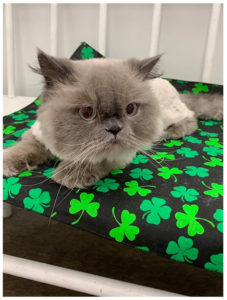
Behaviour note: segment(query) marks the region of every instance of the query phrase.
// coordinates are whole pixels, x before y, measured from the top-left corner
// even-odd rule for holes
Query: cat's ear
[[[143,80],[155,78],[162,76],[161,75],[160,73],[159,75],[156,69],[156,65],[159,61],[162,55],[157,55],[157,56],[141,60],[135,59],[130,59],[126,61],[126,62],[131,70],[139,75],[142,79]]]
[[[57,58],[46,54],[42,50],[38,49],[37,58],[38,58],[39,66],[38,68],[31,67],[32,70],[37,73],[43,76],[47,87],[51,87],[60,82],[62,83],[66,83],[68,81],[73,82],[71,81],[76,81],[76,76],[75,71],[71,63],[68,59],[61,58]]]

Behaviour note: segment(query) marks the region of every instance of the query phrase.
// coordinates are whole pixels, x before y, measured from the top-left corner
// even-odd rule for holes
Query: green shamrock
[[[4,149],[5,147],[9,147],[15,145],[17,142],[14,140],[6,140],[3,144]]]
[[[56,168],[48,168],[50,169],[46,169],[43,173],[43,175],[47,177],[47,178],[51,178],[55,169]]]
[[[138,156],[137,154],[136,158],[135,156],[131,162],[132,164],[136,164],[145,163],[149,161],[149,159],[144,155],[139,154]]]
[[[150,249],[146,246],[136,246],[135,248],[139,249],[146,252],[150,252]]]
[[[168,254],[172,256],[170,258],[175,260],[178,261],[183,262],[185,261],[189,263],[192,263],[192,261],[196,260],[198,256],[199,250],[196,248],[192,248],[193,244],[193,240],[191,238],[187,238],[183,236],[179,236],[177,244],[175,241],[170,241],[168,244],[166,251],[167,255]]]
[[[208,161],[203,164],[211,167],[222,166],[223,166],[223,162],[221,158],[211,157],[210,156],[210,160],[208,159],[204,156],[201,156],[206,160]]]
[[[123,210],[121,214],[121,224],[117,219],[115,213],[115,207],[112,208],[112,213],[115,220],[119,226],[119,227],[112,228],[109,233],[110,237],[114,238],[116,241],[121,242],[123,241],[125,236],[126,236],[127,239],[131,241],[135,240],[135,236],[140,232],[139,227],[135,226],[136,225],[131,225],[136,219],[136,215],[132,213],[131,213],[127,210]]]
[[[99,209],[100,205],[98,202],[92,202],[92,201],[94,198],[94,194],[84,192],[80,194],[80,201],[76,199],[72,199],[70,202],[70,206],[69,211],[70,214],[75,214],[81,211],[81,213],[79,217],[76,221],[72,222],[73,225],[78,223],[82,217],[85,211],[88,215],[94,218],[95,217],[96,217],[98,213],[97,210]]]
[[[175,217],[177,221],[176,226],[179,228],[183,228],[187,226],[189,226],[188,227],[187,231],[189,236],[195,236],[196,234],[200,234],[200,235],[204,233],[204,229],[203,226],[196,220],[202,220],[207,222],[213,227],[215,227],[215,225],[210,221],[206,219],[198,217],[196,217],[196,215],[199,209],[199,206],[194,204],[192,205],[184,204],[182,207],[185,213],[179,212],[178,211],[175,215]]]
[[[200,121],[203,125],[207,126],[211,126],[222,123],[221,121],[207,120],[209,121]]]
[[[223,253],[220,253],[215,255],[215,254],[210,256],[210,262],[205,263],[204,268],[211,271],[216,271],[222,273],[223,273]]]
[[[197,94],[201,92],[208,92],[209,90],[208,86],[203,84],[204,83],[197,83],[193,86],[195,86],[192,90],[193,93],[196,94]]]
[[[169,154],[166,152],[156,152],[156,154],[155,155],[151,155],[151,157],[155,160],[161,160],[158,162],[163,162],[165,158],[170,160],[174,160],[175,158],[174,154]]]
[[[184,85],[186,83],[188,83],[188,81],[178,80],[177,79],[177,83]]]
[[[31,210],[40,214],[43,214],[44,212],[44,208],[49,207],[51,206],[49,204],[51,200],[49,192],[47,191],[42,192],[42,190],[41,188],[37,188],[35,189],[31,189],[29,192],[29,196],[31,197],[26,197],[23,201],[24,204],[24,208],[28,210]]]
[[[32,172],[28,170],[27,170],[23,172],[18,175],[18,177],[22,177],[31,176],[32,174]]]
[[[199,155],[197,151],[192,150],[191,148],[183,147],[179,149],[176,151],[177,153],[188,158],[194,158],[194,157]]]
[[[26,125],[30,127],[34,124],[36,120],[30,120],[29,123],[28,121]]]
[[[201,142],[203,141],[195,137],[191,136],[187,136],[182,139],[188,142],[199,144],[203,143]]]
[[[121,167],[121,168],[113,170],[111,172],[112,175],[122,174],[123,173],[123,169],[126,167]]]
[[[20,137],[30,128],[25,128],[23,129],[22,129],[13,133],[13,136]]]
[[[168,143],[162,144],[167,147],[181,146],[183,143],[182,141],[176,140],[170,140],[170,142]]]
[[[214,214],[213,216],[216,221],[220,222],[219,224],[218,222],[217,228],[219,231],[223,233],[223,224],[224,218],[223,213],[223,209],[217,209]]]
[[[16,198],[12,195],[18,195],[20,191],[21,187],[21,185],[19,182],[18,184],[19,178],[15,177],[10,177],[7,179],[3,178],[3,200],[7,200],[9,196],[11,198]]]
[[[171,211],[172,211],[171,207],[165,205],[167,201],[161,198],[154,197],[150,200],[143,200],[143,201],[140,206],[140,209],[145,212],[142,217],[143,220],[146,216],[146,222],[150,224],[157,225],[159,225],[162,219],[166,220],[170,218]]]
[[[202,181],[202,185],[209,189],[210,190],[205,191],[204,194],[207,195],[212,196],[210,197],[216,198],[220,195],[223,196],[223,185],[222,185],[215,183],[211,183],[211,187],[207,186],[204,182],[205,181]]]
[[[24,114],[20,114],[16,115],[12,114],[12,116],[11,114],[12,118],[18,121],[22,121],[22,120],[30,118],[29,117],[29,116]]]
[[[223,155],[223,149],[221,149],[218,147],[204,147],[203,150],[205,152],[209,155],[213,156],[222,155]]]
[[[204,177],[208,177],[209,175],[209,169],[204,168],[200,167],[191,166],[187,166],[185,170],[184,168],[186,174],[190,175],[191,176],[196,176],[196,175],[203,178]]]
[[[141,178],[139,179],[144,180],[142,179],[147,180],[148,180],[152,178],[153,178],[153,172],[151,170],[147,169],[136,168],[136,169],[131,170],[130,172],[130,176],[135,179]]]
[[[7,135],[13,133],[15,131],[16,127],[14,126],[9,125],[9,126],[6,127],[3,131],[3,133]]]
[[[216,133],[204,132],[206,131],[201,131],[200,134],[201,136],[214,137],[218,136],[218,134]]]
[[[191,93],[187,90],[184,90],[183,89],[182,94],[186,94]]]
[[[104,180],[100,180],[95,183],[94,186],[94,187],[97,191],[106,193],[107,192],[110,190],[117,190],[120,184],[116,182],[116,180],[115,179],[105,178]]]
[[[28,113],[35,114],[37,114],[37,111],[35,110],[29,110]]]
[[[174,182],[177,182],[177,179],[175,175],[173,174],[182,174],[183,172],[183,171],[177,168],[173,168],[169,169],[168,167],[162,167],[157,170],[161,172],[157,174],[157,175],[164,178],[164,179],[168,179],[172,176],[174,178]]]
[[[152,191],[149,189],[143,188],[146,187],[156,187],[154,186],[143,186],[139,187],[138,182],[134,180],[133,181],[127,182],[125,182],[125,184],[127,187],[123,189],[126,193],[128,193],[129,196],[133,196],[137,193],[141,196],[146,196],[146,195],[151,193]]]
[[[194,189],[188,189],[184,186],[176,186],[178,187],[174,187],[173,191],[171,191],[171,195],[175,198],[182,198],[180,199],[184,202],[185,200],[189,202],[190,202],[194,201],[198,199],[199,192],[198,192]]]
[[[219,143],[219,138],[209,138],[209,140],[205,141],[205,144],[209,146],[215,146],[213,147],[223,148],[223,145]]]
[[[42,103],[42,99],[40,98],[34,101],[34,103],[38,106]]]
[[[90,59],[94,57],[93,49],[92,48],[88,46],[89,47],[84,47],[81,51],[82,60],[83,59]]]

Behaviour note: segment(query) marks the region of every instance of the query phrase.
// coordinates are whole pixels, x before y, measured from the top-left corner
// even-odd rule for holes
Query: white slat
[[[5,4],[5,19],[6,39],[6,46],[7,66],[7,72],[8,92],[8,96],[11,98],[15,97],[15,83],[14,64],[14,53],[13,34],[13,15],[12,17],[13,11],[12,4],[7,3],[9,4]]]
[[[205,56],[203,70],[202,77],[202,81],[205,82],[210,82],[211,78],[211,74],[213,61],[217,36],[218,30],[219,21],[221,10],[222,4],[218,3],[220,4],[212,4],[212,8],[209,26],[208,36],[207,40]]]
[[[153,12],[152,21],[151,34],[150,47],[149,54],[151,57],[157,55],[158,53],[158,48],[160,32],[161,15],[162,9],[162,4],[158,3],[153,5]]]
[[[107,22],[107,3],[101,3],[99,6],[99,25],[98,42],[98,48],[100,53],[105,56],[106,54],[106,40]]]
[[[58,53],[58,4],[56,3],[51,3],[50,6],[50,44],[50,51],[53,56],[56,56]]]

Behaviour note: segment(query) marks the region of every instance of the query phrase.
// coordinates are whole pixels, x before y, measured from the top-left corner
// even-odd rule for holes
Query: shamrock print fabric
[[[146,153],[138,153],[129,166],[111,171],[109,175],[95,183],[91,188],[85,190],[77,189],[70,190],[58,184],[51,180],[51,175],[59,162],[58,158],[40,166],[35,170],[26,170],[15,176],[3,179],[3,201],[70,225],[136,248],[145,251],[158,254],[180,262],[204,268],[211,271],[223,272],[223,150],[222,139],[223,123],[213,120],[200,120],[196,132],[191,136],[187,136],[178,140],[165,140],[151,149],[146,149]],[[10,147],[16,144],[25,131],[29,129],[35,122],[37,109],[42,102],[40,97],[27,107],[5,117],[3,128],[4,137],[3,146]],[[181,93],[222,93],[222,86],[168,79]],[[70,59],[90,59],[103,56],[87,44],[83,42]]]

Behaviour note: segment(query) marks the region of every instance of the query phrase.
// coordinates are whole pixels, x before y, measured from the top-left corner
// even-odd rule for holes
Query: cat
[[[43,101],[37,112],[37,120],[30,130],[25,132],[20,142],[15,146],[5,149],[3,153],[3,175],[8,176],[13,176],[26,169],[33,168],[56,156],[61,160],[52,177],[54,181],[69,188],[85,188],[90,186],[106,175],[112,170],[128,165],[136,153],[164,138],[180,138],[196,130],[198,116],[222,119],[222,97],[218,95],[208,101],[202,96],[198,96],[195,103],[192,95],[180,95],[172,85],[157,74],[156,69],[160,56],[140,60],[136,59],[123,60],[111,59],[95,59],[76,61],[50,56],[38,49],[38,56],[39,68],[33,68],[34,71],[42,75],[44,79],[44,87],[42,95]]]

